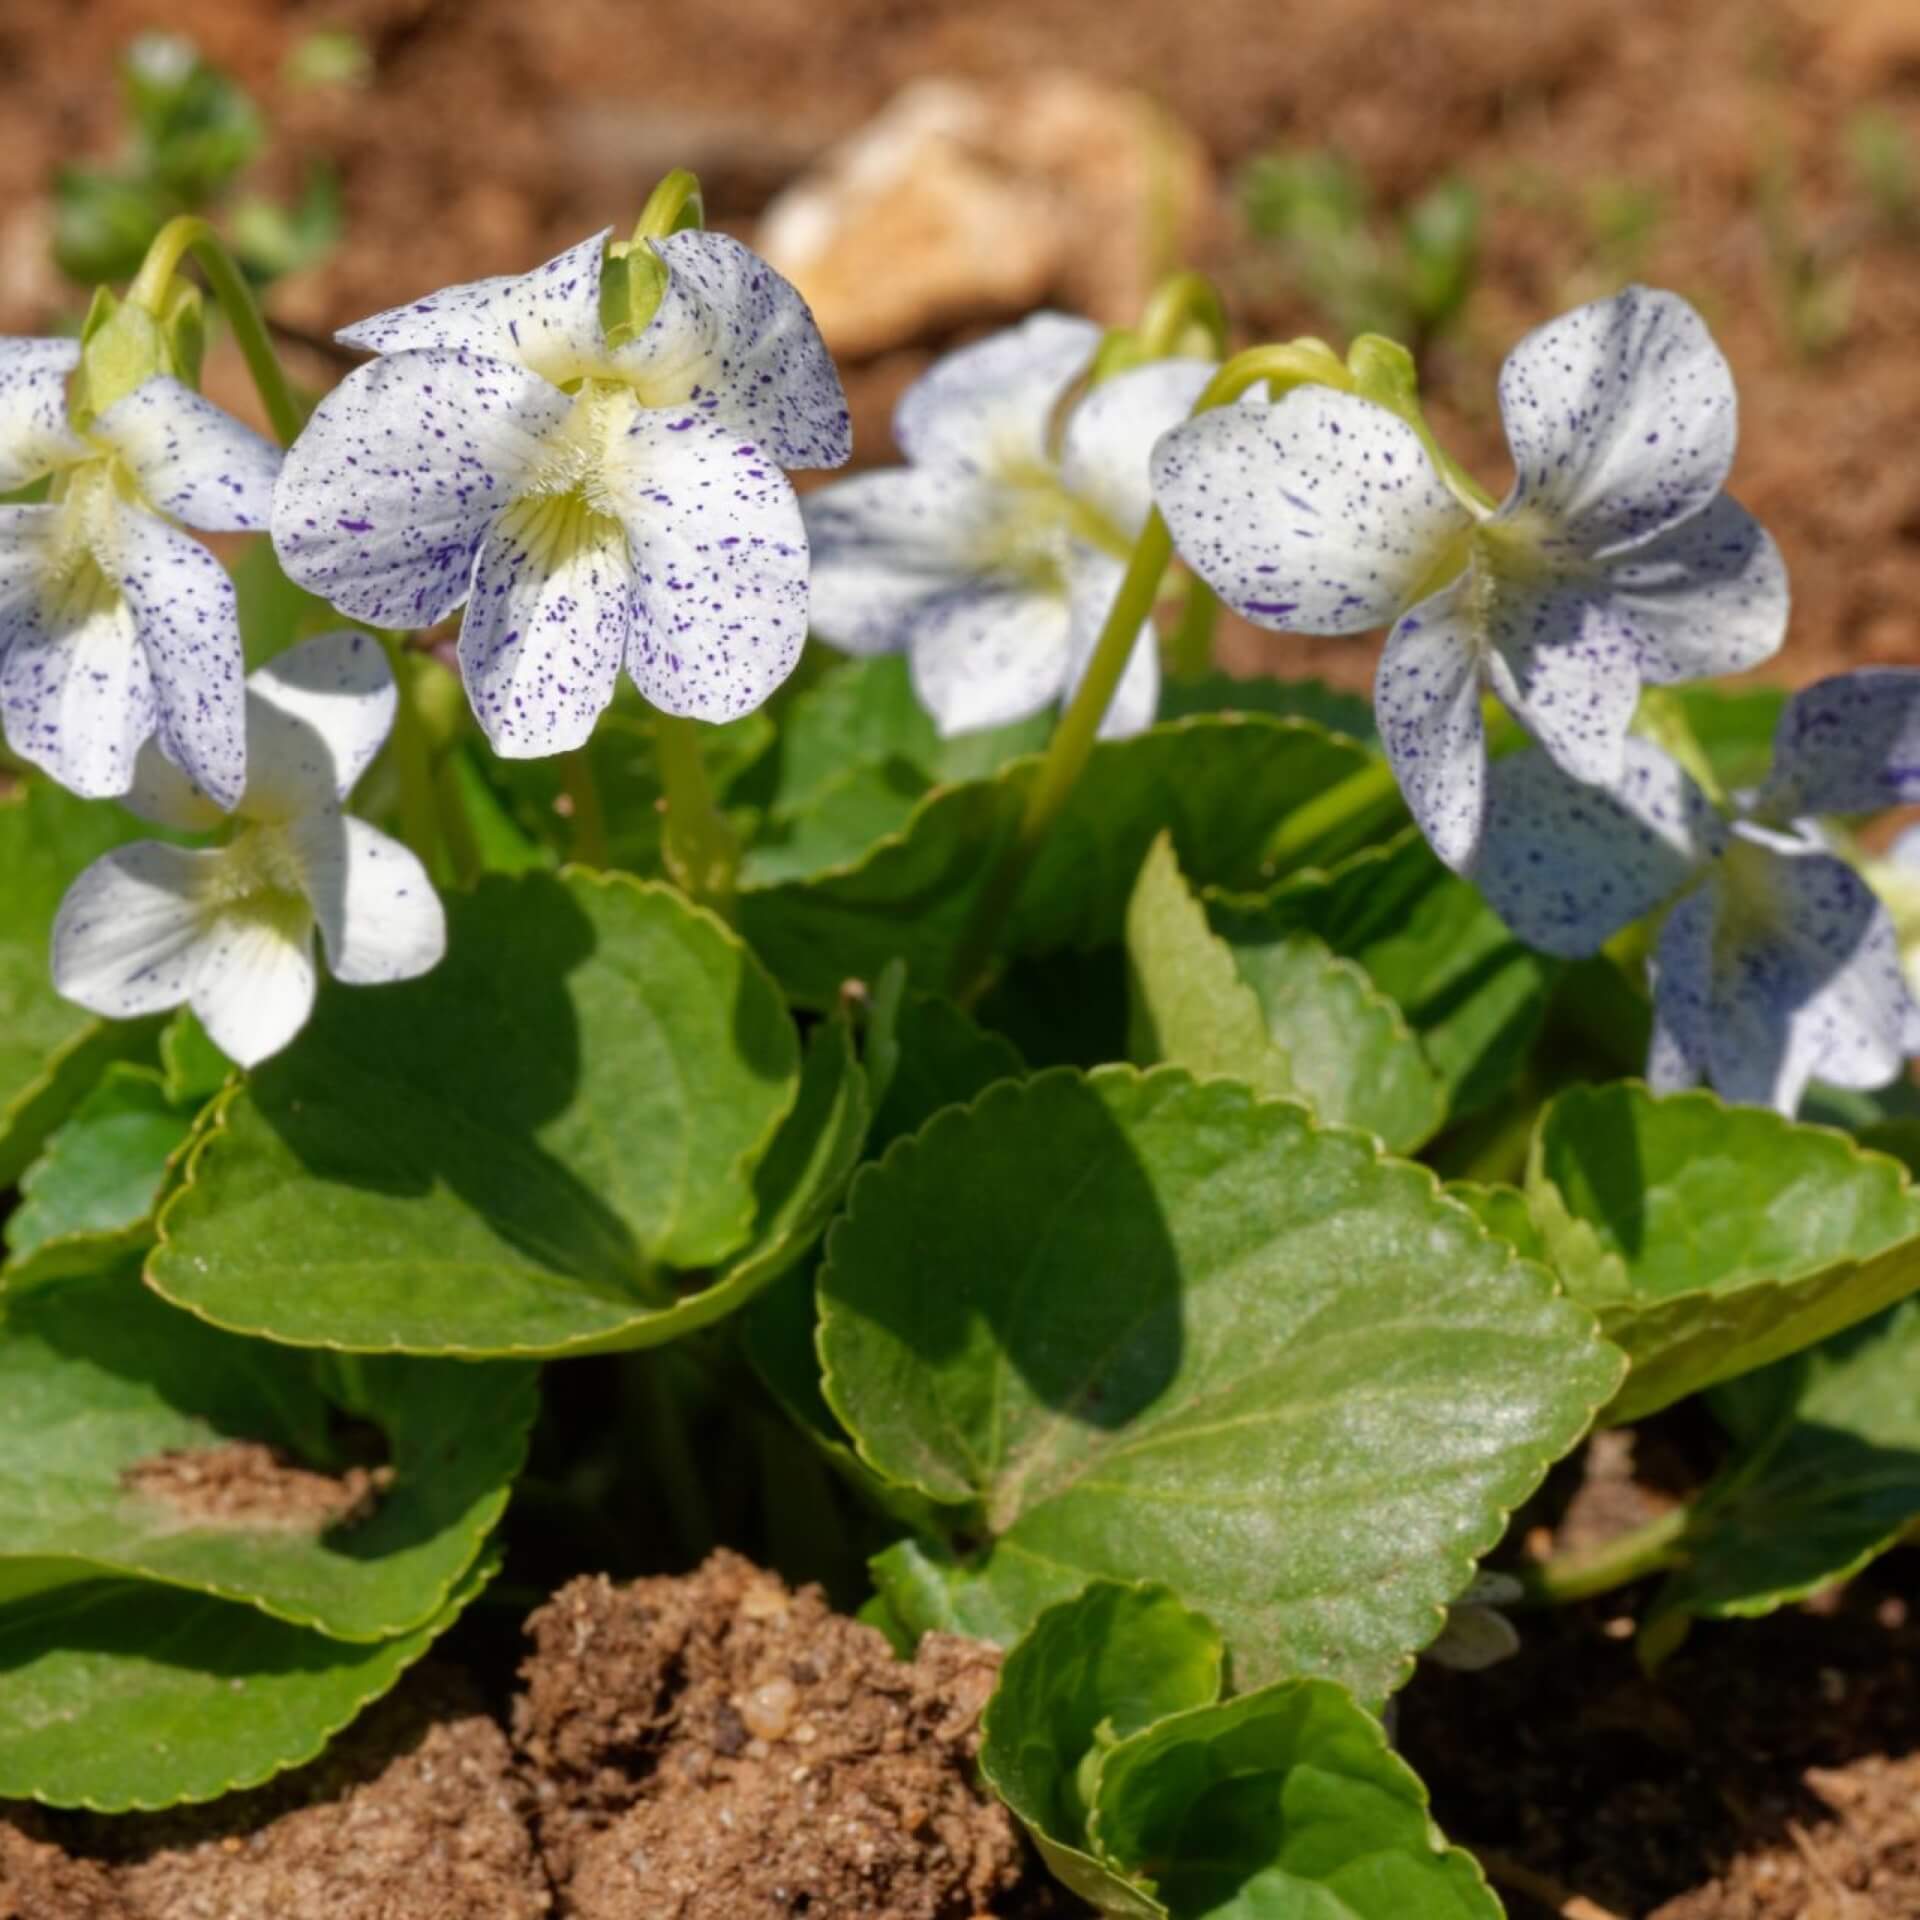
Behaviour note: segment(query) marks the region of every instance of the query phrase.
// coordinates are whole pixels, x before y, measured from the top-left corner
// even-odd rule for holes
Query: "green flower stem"
[[[1594,1597],[1675,1567],[1683,1557],[1683,1540],[1693,1514],[1690,1507],[1683,1505],[1586,1554],[1557,1557],[1516,1573],[1524,1588],[1524,1603],[1536,1605],[1563,1605]]]
[[[1168,644],[1167,655],[1169,672],[1173,677],[1191,679],[1200,677],[1211,669],[1219,608],[1218,596],[1197,576],[1191,576],[1185,593],[1178,622]]]
[[[168,222],[155,238],[128,293],[129,298],[159,318],[170,284],[188,253],[200,267],[234,335],[278,440],[289,446],[304,425],[304,411],[280,367],[263,315],[248,283],[214,228],[201,216],[181,215]]]
[[[484,870],[486,860],[470,819],[462,790],[457,747],[443,754],[434,772],[439,824],[454,884],[464,889],[475,884]]]
[[[740,848],[737,836],[717,803],[702,750],[699,722],[659,712],[655,717],[656,754],[665,796],[663,851],[669,875],[692,898],[730,919]]]
[[[1370,837],[1384,816],[1401,807],[1398,786],[1389,763],[1378,758],[1288,815],[1268,840],[1262,862],[1277,874],[1300,864],[1311,851],[1321,862],[1332,861]]]
[[[1138,331],[1139,346],[1145,359],[1161,359],[1178,352],[1190,329],[1197,328],[1206,334],[1214,359],[1225,355],[1228,326],[1226,311],[1218,291],[1204,275],[1188,270],[1172,275],[1158,286],[1149,300]]]
[[[632,242],[636,245],[681,231],[701,228],[704,223],[704,200],[698,177],[688,169],[671,170],[653,189],[633,230]]]
[[[441,810],[428,737],[419,708],[415,666],[398,634],[382,632],[380,636],[397,689],[396,713],[390,744],[400,788],[400,817],[403,840],[432,875],[438,873]]]
[[[604,869],[611,860],[605,814],[588,747],[581,747],[558,756],[563,788],[570,805],[571,844],[570,857],[577,864]]]

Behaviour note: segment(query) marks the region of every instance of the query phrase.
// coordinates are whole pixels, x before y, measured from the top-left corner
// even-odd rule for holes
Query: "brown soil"
[[[391,1467],[352,1467],[334,1477],[299,1466],[280,1450],[257,1442],[233,1441],[209,1448],[172,1450],[133,1464],[120,1476],[123,1488],[163,1503],[198,1525],[304,1532],[349,1527],[368,1517],[394,1476]]]
[[[0,1807],[0,1920],[643,1920],[970,1920],[974,1915],[1064,1912],[1028,1861],[1009,1815],[976,1783],[977,1720],[998,1668],[993,1650],[939,1636],[902,1664],[877,1632],[831,1612],[815,1587],[793,1592],[735,1555],[720,1552],[690,1578],[573,1582],[536,1613],[510,1740],[459,1673],[429,1663],[339,1739],[322,1759],[258,1790],[176,1813],[111,1817]]]

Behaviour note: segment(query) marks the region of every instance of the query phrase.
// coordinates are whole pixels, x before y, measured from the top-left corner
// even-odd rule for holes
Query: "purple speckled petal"
[[[1465,610],[1467,583],[1461,580],[1420,602],[1392,628],[1374,680],[1375,709],[1382,745],[1410,811],[1439,858],[1456,871],[1467,871],[1478,854],[1486,812],[1487,754],[1480,708],[1481,687],[1475,640]]]
[[[1069,664],[1063,700],[1071,700],[1083,680],[1126,570],[1122,561],[1086,543],[1074,541],[1069,548],[1066,572],[1070,611]],[[1127,738],[1151,725],[1157,716],[1161,680],[1158,638],[1152,620],[1144,622],[1097,734],[1102,739]]]
[[[836,647],[858,654],[898,651],[906,646],[920,608],[977,575],[985,536],[994,519],[993,489],[976,475],[951,469],[902,467],[855,475],[801,497],[801,507],[812,556],[810,621],[813,631]]]
[[[249,817],[284,820],[331,809],[342,802],[378,754],[392,727],[398,693],[381,644],[367,634],[343,629],[308,639],[255,670],[246,683],[246,727],[250,773],[241,811]]]
[[[1062,442],[1060,476],[1067,490],[1087,502],[1127,539],[1137,536],[1153,505],[1151,458],[1155,444],[1163,434],[1184,422],[1216,369],[1211,362],[1171,358],[1121,373],[1093,388],[1068,414]]]
[[[1795,1112],[1810,1079],[1852,1089],[1874,1089],[1896,1078],[1904,1062],[1909,999],[1902,975],[1896,931],[1884,908],[1852,867],[1815,846],[1742,824],[1736,827],[1743,891],[1764,887],[1772,911],[1755,916],[1750,899],[1736,916],[1721,910],[1714,955],[1709,1052],[1712,1084],[1727,1098]],[[1724,889],[1733,882],[1724,867],[1716,883]]]
[[[129,790],[140,745],[154,729],[155,703],[149,660],[136,635],[133,609],[109,590],[50,598],[47,586],[51,544],[61,527],[61,508],[36,506],[0,508],[0,714],[9,748],[75,793],[91,798],[115,798]]]
[[[1788,704],[1777,727],[1771,773],[1753,809],[1758,816],[1782,823],[1803,814],[1867,812],[1920,802],[1920,668],[1869,668],[1824,679],[1800,691]]]
[[[1541,951],[1574,959],[1595,953],[1616,931],[1662,906],[1717,855],[1725,836],[1712,806],[1687,774],[1660,749],[1638,738],[1629,740],[1620,779],[1608,789],[1570,779],[1543,750],[1527,750],[1504,757],[1490,767],[1486,832],[1471,877],[1496,912],[1520,938]]]
[[[272,537],[288,576],[349,615],[395,630],[429,626],[459,606],[468,594],[474,556],[488,529],[541,456],[543,439],[566,421],[573,403],[539,376],[505,362],[459,351],[422,350],[403,353],[358,369],[321,402],[285,461],[275,493]]]
[[[1627,732],[1641,691],[1636,656],[1608,605],[1581,587],[1538,588],[1500,582],[1484,615],[1487,677],[1496,694],[1567,773],[1579,780],[1606,785],[1620,777]]]
[[[54,467],[84,456],[87,448],[71,430],[66,403],[66,382],[79,363],[80,347],[77,341],[27,338],[0,338],[0,493],[13,491],[34,481]]]
[[[1604,585],[1613,621],[1633,647],[1644,681],[1665,684],[1741,672],[1775,655],[1785,635],[1790,599],[1785,566],[1771,538],[1744,509],[1723,493],[1701,512],[1604,564]]]
[[[689,230],[654,243],[669,270],[668,284],[649,326],[613,354],[614,363],[651,405],[688,405],[761,446],[785,468],[829,468],[844,464],[851,454],[850,416],[838,373],[805,301],[791,284],[741,243],[724,234]]]
[[[432,969],[445,954],[446,926],[443,907],[420,860],[408,849],[365,822],[330,809],[303,819],[291,832],[330,968],[337,978],[349,984],[377,984],[416,977]]]
[[[231,579],[208,548],[148,513],[131,508],[116,515],[112,554],[101,556],[123,597],[138,644],[151,671],[155,732],[162,750],[217,804],[228,809],[238,802],[246,783],[247,756],[244,723],[244,662],[235,594]]]
[[[58,993],[104,1018],[125,1019],[156,1013],[184,1004],[193,990],[208,919],[200,901],[222,857],[218,850],[192,851],[144,840],[114,850],[88,866],[69,887],[56,916],[51,935],[51,974]]]
[[[804,644],[808,614],[808,540],[797,500],[783,473],[760,446],[711,421],[669,410],[640,409],[607,475],[610,496],[626,528],[636,576],[636,601],[626,666],[644,696],[663,711],[716,722],[734,719],[760,705],[792,670]]]
[[[1087,368],[1102,336],[1093,322],[1045,311],[942,358],[901,396],[892,421],[895,440],[905,458],[917,466],[939,466],[989,474],[1016,468],[1050,470],[1049,435],[1054,408],[1072,381]]]
[[[601,267],[611,229],[604,229],[527,274],[494,277],[451,287],[373,316],[336,333],[341,344],[382,355],[422,349],[459,350],[516,364],[557,384],[589,373],[605,359],[599,312]]]
[[[471,705],[496,752],[507,758],[541,757],[582,746],[611,698],[634,625],[635,570],[621,526],[606,518],[589,523],[578,511],[533,499],[512,508],[492,530],[481,550],[457,650]],[[571,519],[570,536],[554,537],[554,516]]]
[[[1697,312],[1677,295],[1630,285],[1618,295],[1577,308],[1524,336],[1508,356],[1499,381],[1500,408],[1517,471],[1502,518],[1523,510],[1549,520],[1555,540],[1577,553],[1601,553],[1646,539],[1706,508],[1725,483],[1735,449],[1737,405],[1731,371]]]
[[[196,954],[190,1006],[220,1050],[243,1067],[251,1067],[280,1051],[295,1038],[311,1014],[317,983],[311,928],[295,939],[257,918],[236,914],[218,917],[208,926]]]
[[[909,644],[909,668],[915,692],[943,737],[1009,724],[1061,700],[1069,674],[1070,614],[1065,594],[982,584],[958,589],[928,604]]]
[[[1651,967],[1655,1018],[1644,1077],[1655,1093],[1677,1092],[1700,1085],[1709,1077],[1712,1027],[1713,952],[1718,892],[1710,885],[1697,888],[1676,904],[1662,926]]]
[[[224,811],[163,753],[157,740],[150,736],[137,753],[133,784],[120,801],[128,810],[155,824],[186,832],[205,832],[219,825],[227,817]]]
[[[1306,386],[1271,406],[1245,405],[1215,409],[1163,435],[1151,458],[1152,491],[1184,561],[1229,605],[1256,624],[1279,630],[1331,634],[1359,632],[1388,623],[1404,611],[1472,519],[1444,485],[1412,428],[1387,410],[1354,396]]]
[[[199,530],[230,532],[262,530],[270,523],[275,480],[283,460],[280,449],[172,376],[156,376],[122,398],[94,421],[91,434],[115,448],[132,472],[148,502],[158,510]]]

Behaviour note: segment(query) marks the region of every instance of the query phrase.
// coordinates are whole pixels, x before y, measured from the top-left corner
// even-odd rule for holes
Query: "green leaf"
[[[190,1009],[182,1008],[166,1024],[159,1037],[159,1057],[167,1099],[177,1104],[201,1105],[224,1087],[235,1070]]]
[[[1272,882],[1265,847],[1286,816],[1371,760],[1362,747],[1306,722],[1229,714],[1160,725],[1124,741],[1101,742],[1041,849],[1006,931],[1009,952],[1109,944],[1119,937],[1134,879],[1154,837],[1170,828],[1184,870],[1199,882],[1253,889]],[[946,985],[973,903],[1019,824],[1038,760],[1016,760],[995,777],[941,788],[927,795],[902,827],[851,865],[815,877],[746,890],[739,900],[740,927],[796,999],[809,1006],[830,1006],[847,978],[873,979],[896,957],[923,983]]]
[[[1017,1049],[1003,1036],[985,1029],[948,999],[904,989],[904,971],[884,1003],[878,989],[868,1039],[869,1066],[884,1052],[887,1064],[867,1145],[868,1156],[878,1158],[895,1139],[915,1132],[938,1110],[970,1100],[998,1080],[1021,1077],[1028,1070]]]
[[[1778,722],[1790,695],[1783,687],[1733,687],[1704,685],[1674,686],[1667,695],[1677,703],[1722,786],[1731,792],[1760,785],[1770,768]]]
[[[1727,1422],[1747,1443],[1718,1483],[1697,1500],[1683,1543],[1681,1564],[1656,1599],[1655,1617],[1676,1613],[1718,1617],[1761,1615],[1851,1576],[1900,1540],[1920,1513],[1920,1300],[1910,1299],[1799,1357],[1731,1383],[1711,1396],[1718,1412],[1723,1398],[1742,1401]]]
[[[366,1706],[389,1690],[493,1574],[495,1563],[476,1563],[438,1616],[410,1633],[370,1645],[336,1641],[229,1602],[140,1582],[107,1580],[68,1584],[0,1605],[0,1671],[6,1674],[7,1713],[0,1717],[0,1796],[110,1813],[163,1808],[254,1786],[313,1757]]]
[[[325,1458],[326,1412],[309,1355],[224,1334],[162,1304],[127,1269],[40,1289],[10,1305],[0,1337],[0,1555],[68,1560],[251,1603],[281,1619],[344,1639],[371,1641],[414,1628],[438,1613],[504,1509],[535,1411],[534,1369],[380,1358],[359,1366],[355,1409],[387,1435],[392,1479],[382,1490],[236,1461],[230,1443],[252,1441],[310,1461]],[[217,1498],[198,1477],[226,1470]]]
[[[1533,1147],[1526,1191],[1534,1221],[1569,1292],[1596,1310],[1606,1333],[1629,1354],[1632,1372],[1606,1416],[1615,1423],[1636,1419],[1701,1389],[1779,1359],[1880,1311],[1920,1285],[1920,1200],[1898,1162],[1863,1151],[1844,1134],[1791,1122],[1763,1108],[1727,1105],[1706,1091],[1660,1098],[1635,1082],[1569,1090],[1543,1112]]]
[[[1447,1195],[1469,1209],[1489,1231],[1515,1248],[1523,1257],[1551,1265],[1546,1245],[1530,1213],[1526,1195],[1516,1188],[1502,1184],[1460,1180],[1447,1182],[1443,1189]]]
[[[1170,720],[1201,714],[1238,711],[1308,720],[1370,746],[1378,744],[1372,703],[1363,695],[1339,690],[1318,679],[1283,680],[1265,677],[1242,678],[1214,671],[1198,677],[1169,679],[1161,689],[1160,719]]]
[[[30,779],[0,801],[0,944],[0,1189],[10,1186],[110,1060],[129,1056],[149,1045],[158,1022],[104,1023],[56,995],[49,972],[48,943],[54,916],[68,885],[93,859],[147,831],[120,808],[81,800],[44,780]]]
[[[1437,1837],[1422,1782],[1391,1748],[1381,1727],[1340,1688],[1321,1680],[1301,1680],[1171,1716],[1116,1746],[1103,1761],[1093,1832],[1105,1855],[1151,1874],[1150,1883],[1175,1920],[1498,1920],[1502,1912],[1473,1857]]]
[[[1151,1916],[1165,1911],[1090,1852],[1087,1824],[1102,1757],[1112,1745],[1174,1712],[1215,1702],[1221,1690],[1226,1649],[1209,1621],[1190,1611],[1166,1587],[1095,1582],[1074,1598],[1044,1611],[1007,1657],[984,1717],[980,1760],[984,1776],[1026,1826],[1050,1869],[1071,1891],[1111,1914]]]
[[[1358,1133],[1320,1129],[1300,1107],[1165,1069],[1048,1072],[939,1115],[858,1178],[820,1275],[825,1396],[872,1468],[943,1503],[969,1503],[967,1551],[894,1552],[877,1569],[902,1619],[1009,1640],[1089,1578],[1148,1579],[1179,1568],[1183,1596],[1222,1625],[1243,1678],[1329,1673],[1374,1699],[1398,1683],[1510,1513],[1618,1384],[1619,1360],[1540,1269],[1518,1261],[1440,1194],[1425,1169],[1384,1158]]]
[[[451,899],[448,959],[424,979],[381,989],[326,989],[302,1038],[221,1102],[163,1213],[149,1277],[165,1296],[223,1326],[301,1344],[474,1356],[555,1353],[651,1343],[712,1317],[745,1295],[683,1296],[666,1270],[709,1268],[768,1230],[768,1198],[756,1175],[800,1091],[796,1034],[772,982],[720,922],[658,884],[578,873],[487,879],[472,896]]]
[[[42,1154],[20,1179],[21,1202],[4,1225],[8,1260],[0,1278],[8,1287],[32,1284],[61,1274],[96,1270],[120,1251],[136,1251],[150,1242],[149,1223],[169,1162],[191,1132],[194,1109],[173,1103],[158,1070],[128,1063],[114,1063],[49,1140]]]
[[[1539,1035],[1558,965],[1518,943],[1471,885],[1442,867],[1416,831],[1354,855],[1328,870],[1287,878],[1262,899],[1215,898],[1210,915],[1214,927],[1236,950],[1271,942],[1298,931],[1313,933],[1339,956],[1355,960],[1402,1011],[1443,1083],[1453,1116],[1465,1116],[1495,1099],[1511,1084]]]

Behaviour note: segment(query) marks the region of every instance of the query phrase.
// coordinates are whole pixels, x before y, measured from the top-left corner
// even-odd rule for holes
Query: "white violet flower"
[[[1514,933],[1541,950],[1573,958],[1593,954],[1621,927],[1666,908],[1654,956],[1655,1029],[1646,1078],[1660,1092],[1708,1081],[1727,1098],[1795,1112],[1810,1079],[1850,1089],[1877,1089],[1899,1074],[1916,1018],[1891,915],[1858,871],[1831,851],[1813,816],[1860,813],[1920,801],[1920,669],[1876,669],[1836,676],[1806,688],[1789,703],[1779,724],[1771,773],[1758,792],[1725,818],[1673,758],[1646,740],[1629,738],[1623,775],[1607,789],[1575,783],[1538,749],[1502,758],[1491,769],[1488,827],[1474,880]]]
[[[1103,380],[1073,406],[1055,432],[1057,410],[1102,339],[1092,322],[1043,314],[946,357],[903,395],[894,418],[895,439],[909,464],[836,482],[803,502],[814,556],[813,625],[820,637],[853,654],[905,651],[918,697],[944,735],[1004,724],[1071,697],[1084,675],[1123,574],[1131,547],[1152,507],[1147,464],[1155,440],[1187,415],[1214,369],[1203,361],[1174,358]],[[1136,732],[1153,721],[1159,693],[1158,646],[1150,623],[1144,625],[1101,730],[1108,737]]]
[[[611,345],[600,320],[604,232],[530,273],[454,287],[343,330],[340,341],[378,353],[322,401],[288,458],[275,498],[274,540],[288,574],[348,614],[391,629],[429,626],[466,602],[458,655],[472,707],[496,751],[508,757],[542,756],[581,746],[612,696],[622,663],[649,702],[670,713],[720,722],[757,707],[796,664],[807,630],[808,552],[798,504],[782,468],[840,465],[850,454],[849,418],[838,375],[799,293],[747,249],[725,235],[688,230],[653,243],[667,276],[656,312],[632,338]]]
[[[51,498],[45,504],[0,505],[0,717],[10,749],[79,795],[112,798],[128,791],[142,744],[150,739],[223,806],[237,798],[244,778],[242,708],[243,656],[233,584],[213,554],[171,522],[215,533],[266,528],[280,451],[171,375],[152,376],[80,428],[68,413],[67,385],[82,356],[77,341],[0,338],[0,494],[52,477]]]
[[[1475,859],[1485,818],[1487,758],[1479,701],[1489,686],[1570,777],[1604,785],[1622,776],[1626,734],[1642,687],[1739,671],[1773,654],[1785,633],[1788,599],[1784,568],[1769,536],[1722,491],[1736,446],[1736,398],[1730,371],[1695,310],[1675,295],[1635,287],[1547,323],[1517,344],[1502,369],[1498,399],[1517,474],[1505,502],[1490,510],[1454,492],[1407,421],[1384,407],[1322,387],[1299,387],[1271,406],[1215,410],[1168,434],[1153,456],[1154,493],[1183,558],[1231,606],[1258,625],[1329,635],[1392,625],[1374,686],[1382,742],[1413,814],[1441,859],[1462,871]]]
[[[445,950],[445,919],[440,901],[415,854],[341,808],[349,791],[379,751],[393,723],[397,691],[380,646],[363,632],[339,631],[311,639],[257,670],[246,682],[247,783],[233,816],[237,831],[226,845],[198,850],[145,840],[110,851],[75,879],[59,909],[52,935],[52,973],[58,992],[99,1015],[127,1019],[188,1004],[226,1055],[249,1067],[287,1046],[310,1015],[316,988],[314,934],[317,927],[333,974],[351,985],[411,979],[435,966]],[[187,832],[217,826],[227,816],[149,746],[126,804],[146,818]]]

